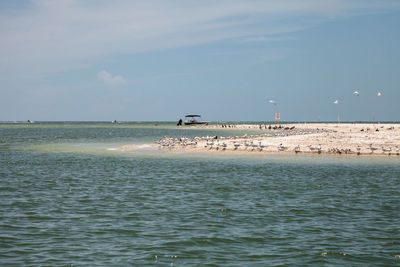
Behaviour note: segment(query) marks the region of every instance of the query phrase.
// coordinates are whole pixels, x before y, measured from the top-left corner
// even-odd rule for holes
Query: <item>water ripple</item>
[[[35,126],[34,130],[25,129],[20,133],[15,129],[1,132],[10,147],[0,149],[0,265],[34,266],[43,265],[67,266],[78,265],[197,266],[345,265],[376,265],[393,266],[399,264],[400,240],[400,205],[399,164],[388,161],[333,160],[324,158],[276,158],[272,157],[234,158],[163,155],[159,156],[94,154],[51,151],[22,150],[18,143],[25,144],[54,142],[54,136],[61,136],[57,142],[80,141],[88,136],[106,139],[109,133],[107,128],[84,128],[78,131],[47,128],[43,130]],[[171,131],[141,129],[137,136],[145,139],[148,133],[153,137]],[[125,128],[124,130],[113,129],[114,135],[126,138],[133,129]]]

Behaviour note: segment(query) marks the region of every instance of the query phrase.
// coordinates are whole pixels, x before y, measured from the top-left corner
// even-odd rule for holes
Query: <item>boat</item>
[[[207,125],[210,123],[207,121],[202,121],[200,120],[201,116],[199,115],[186,115],[185,118],[184,125]]]

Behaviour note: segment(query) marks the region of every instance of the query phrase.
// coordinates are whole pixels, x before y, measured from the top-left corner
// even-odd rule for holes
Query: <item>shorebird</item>
[[[281,151],[283,151],[287,149],[288,147],[283,146],[283,145],[281,142],[279,146],[278,145],[278,150]]]
[[[216,150],[219,150],[219,147],[220,145],[218,141],[215,145],[216,146]]]
[[[261,141],[259,141],[258,147],[259,151],[262,151],[264,147],[267,147],[261,143],[263,142]]]
[[[296,153],[300,152],[300,145],[297,145],[294,149],[295,153]]]
[[[374,153],[372,152],[378,149],[378,148],[372,146],[372,144],[370,144],[371,153]]]
[[[257,148],[257,144],[256,144],[252,141],[251,140],[252,151],[253,151]]]
[[[357,155],[360,155],[361,146],[360,148],[359,144],[356,148],[357,152]]]
[[[238,148],[241,144],[236,142],[232,145],[234,146],[234,150],[237,150]]]
[[[383,153],[387,152],[391,152],[393,150],[390,148],[384,148],[382,145],[382,151]]]
[[[224,141],[222,144],[222,150],[226,150],[227,146],[227,145]]]
[[[207,142],[205,147],[209,146],[210,148],[211,150],[214,144],[214,142]]]
[[[399,147],[397,145],[395,151],[396,151],[396,155],[399,155],[400,154]]]
[[[246,151],[249,145],[250,147],[250,144],[246,141],[244,141],[244,144]]]

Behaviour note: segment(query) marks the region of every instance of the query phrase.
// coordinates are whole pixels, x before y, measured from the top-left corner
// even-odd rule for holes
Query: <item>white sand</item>
[[[345,123],[297,123],[295,124],[282,124],[282,127],[290,128],[294,126],[294,130],[275,129],[277,130],[266,130],[263,124],[261,130],[259,125],[235,125],[235,127],[225,128],[220,125],[198,126],[202,128],[215,129],[245,129],[258,130],[262,136],[256,135],[251,137],[231,137],[197,141],[197,145],[183,145],[178,142],[173,146],[167,147],[170,149],[183,149],[190,152],[203,151],[245,152],[258,153],[320,153],[343,154],[366,155],[392,155],[396,156],[399,154],[400,140],[400,124],[365,124],[359,123],[355,124]],[[266,133],[273,131],[280,136],[263,136]],[[370,143],[374,149],[371,150]]]

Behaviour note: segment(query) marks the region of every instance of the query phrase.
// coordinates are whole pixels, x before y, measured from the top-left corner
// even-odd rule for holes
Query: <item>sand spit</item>
[[[165,137],[157,142],[159,148],[174,150],[183,150],[192,152],[201,151],[221,151],[234,153],[239,152],[266,153],[317,153],[340,154],[363,155],[376,155],[399,156],[400,160],[400,124],[365,124],[359,123],[355,124],[345,123],[298,123],[296,124],[270,125],[251,125],[247,124],[231,125],[220,125],[200,126],[201,128],[216,129],[239,129],[258,130],[260,134],[237,136],[211,136],[195,137],[193,140],[185,137]]]

